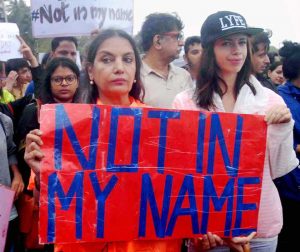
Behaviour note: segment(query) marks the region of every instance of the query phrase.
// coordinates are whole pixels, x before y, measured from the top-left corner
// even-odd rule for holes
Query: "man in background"
[[[184,51],[185,53],[183,57],[187,64],[185,65],[185,69],[190,73],[193,80],[194,81],[196,81],[198,73],[200,66],[200,61],[202,49],[201,43],[200,36],[191,36],[186,39],[184,46]]]
[[[149,106],[165,108],[170,108],[175,97],[180,92],[193,86],[190,74],[185,70],[170,63],[174,60],[178,58],[182,47],[184,43],[182,34],[183,24],[178,16],[165,13],[154,13],[147,16],[145,21],[142,26],[141,33],[142,45],[145,55],[142,60],[143,64],[141,70],[141,79],[145,87],[145,97],[144,102]]]
[[[276,87],[271,81],[267,79],[264,75],[270,63],[270,60],[268,56],[269,46],[270,48],[270,42],[269,38],[271,37],[271,33],[263,31],[265,32],[258,33],[258,34],[251,37],[252,49],[252,71],[255,76],[260,82],[263,86],[272,90],[277,93],[277,91]]]

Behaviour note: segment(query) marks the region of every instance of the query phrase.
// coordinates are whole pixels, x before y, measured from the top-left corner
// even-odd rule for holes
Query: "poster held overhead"
[[[57,0],[31,0],[31,13],[33,36],[37,38],[55,37],[64,36],[90,36],[91,32],[96,29],[115,28],[122,29],[131,34],[133,33],[133,0],[124,0],[120,1],[116,0],[67,0],[63,1]]]
[[[19,52],[20,46],[20,42],[15,35],[19,35],[19,29],[16,23],[0,23],[0,61],[7,61],[8,59],[15,58],[23,58],[23,55]]]

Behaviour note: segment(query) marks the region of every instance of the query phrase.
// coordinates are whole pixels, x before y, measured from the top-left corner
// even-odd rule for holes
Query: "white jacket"
[[[293,147],[293,130],[294,120],[287,123],[275,124],[269,125],[267,131],[267,143],[266,148],[260,206],[258,220],[257,238],[269,238],[277,236],[282,227],[282,211],[281,204],[278,192],[272,180],[288,173],[299,165]],[[274,105],[285,104],[282,98],[274,92],[262,86],[254,76],[250,76],[250,81],[254,86],[257,92],[255,96],[248,85],[243,85],[239,93],[232,113],[247,114],[252,114],[265,115],[268,110]],[[173,108],[177,109],[194,110],[203,110],[197,106],[193,98],[194,91],[190,89],[183,92],[177,95],[173,103]],[[213,112],[225,112],[221,98],[218,94],[214,93],[213,97],[213,101],[216,107]]]

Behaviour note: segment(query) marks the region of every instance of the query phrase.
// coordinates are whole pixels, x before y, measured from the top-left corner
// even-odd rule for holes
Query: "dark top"
[[[272,81],[268,79],[261,75],[256,75],[256,77],[261,84],[265,87],[269,89],[270,89],[276,93],[278,93],[276,85],[271,82]]]
[[[294,135],[294,149],[300,142],[300,89],[292,84],[291,82],[286,82],[285,84],[278,87],[278,91],[284,100],[291,112],[293,118],[295,122],[293,131]],[[297,201],[300,201],[300,169],[297,167],[289,173],[282,177],[277,179],[274,181],[276,185],[281,196],[282,197]],[[296,153],[298,159],[300,160],[300,154]]]
[[[25,107],[23,112],[18,122],[16,129],[16,136],[15,134],[16,143],[18,147],[17,156],[19,168],[21,174],[24,182],[25,188],[27,188],[30,176],[31,171],[29,166],[27,164],[24,159],[25,148],[25,144],[26,136],[31,130],[40,128],[39,127],[39,125],[37,117],[37,106],[36,102],[32,102],[34,103],[29,104]]]

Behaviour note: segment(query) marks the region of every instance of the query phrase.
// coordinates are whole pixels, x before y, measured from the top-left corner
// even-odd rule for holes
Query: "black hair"
[[[25,67],[30,68],[30,66],[29,64],[25,59],[21,58],[12,58],[14,59],[10,59],[6,62],[6,66],[5,69],[6,75],[8,75],[10,71],[16,71],[20,70],[20,69]]]
[[[187,38],[186,38],[184,46],[184,51],[187,56],[189,49],[189,47],[192,45],[196,43],[197,44],[201,44],[201,41],[200,36],[192,36]]]
[[[251,35],[252,52],[254,53],[258,51],[258,45],[262,43],[264,44],[266,52],[268,52],[270,44],[271,43],[269,38],[273,35],[272,34],[271,31],[264,31],[252,36]]]
[[[274,52],[268,52],[268,55],[270,62],[271,65],[276,62],[278,61],[279,54],[277,53],[279,52],[274,51],[276,52],[272,51]]]
[[[282,57],[283,61],[283,74],[286,79],[290,81],[297,79],[300,75],[300,44],[295,42],[296,43],[289,41],[284,41],[283,43],[283,47],[279,49],[279,55]]]
[[[46,67],[45,72],[43,78],[43,85],[41,85],[40,90],[40,98],[43,104],[51,103],[55,103],[51,90],[51,79],[52,75],[58,67],[65,67],[70,69],[77,77],[78,81],[80,76],[80,71],[77,65],[71,60],[65,57],[57,57],[49,61]],[[78,88],[73,98],[73,102],[80,102],[79,97]]]
[[[270,70],[272,73],[278,66],[283,65],[282,61],[274,61],[271,65],[270,63],[268,70]]]
[[[54,52],[60,44],[62,41],[66,41],[73,42],[74,43],[76,48],[78,47],[78,43],[76,38],[74,37],[55,37],[51,42],[51,48],[52,52]]]
[[[5,69],[5,62],[4,61],[0,61],[0,71],[1,75],[3,72],[6,76]],[[3,89],[4,88],[0,87],[0,97],[4,96],[3,95]]]
[[[51,53],[49,52],[47,53],[45,53],[42,58],[41,63],[42,68],[45,68],[49,60],[51,60]]]
[[[141,34],[141,44],[144,51],[145,53],[149,50],[153,43],[153,37],[158,34],[162,35],[167,32],[169,32],[175,29],[179,31],[183,30],[184,26],[181,20],[177,14],[159,13],[152,13],[146,17],[146,19],[142,26],[140,34]]]
[[[129,93],[129,95],[138,100],[143,100],[144,94],[144,88],[140,76],[141,61],[137,47],[132,37],[123,30],[115,29],[107,29],[101,31],[99,35],[91,42],[87,55],[86,79],[82,86],[83,90],[82,89],[83,100],[88,103],[96,103],[99,96],[98,89],[96,85],[89,85],[88,68],[93,65],[96,57],[97,52],[100,46],[108,39],[114,37],[120,37],[126,39],[130,44],[134,52],[136,65],[136,69],[135,78],[136,82],[134,82],[132,88]]]
[[[2,74],[3,73],[7,75],[6,72],[6,62],[2,61],[0,61],[0,73]]]

